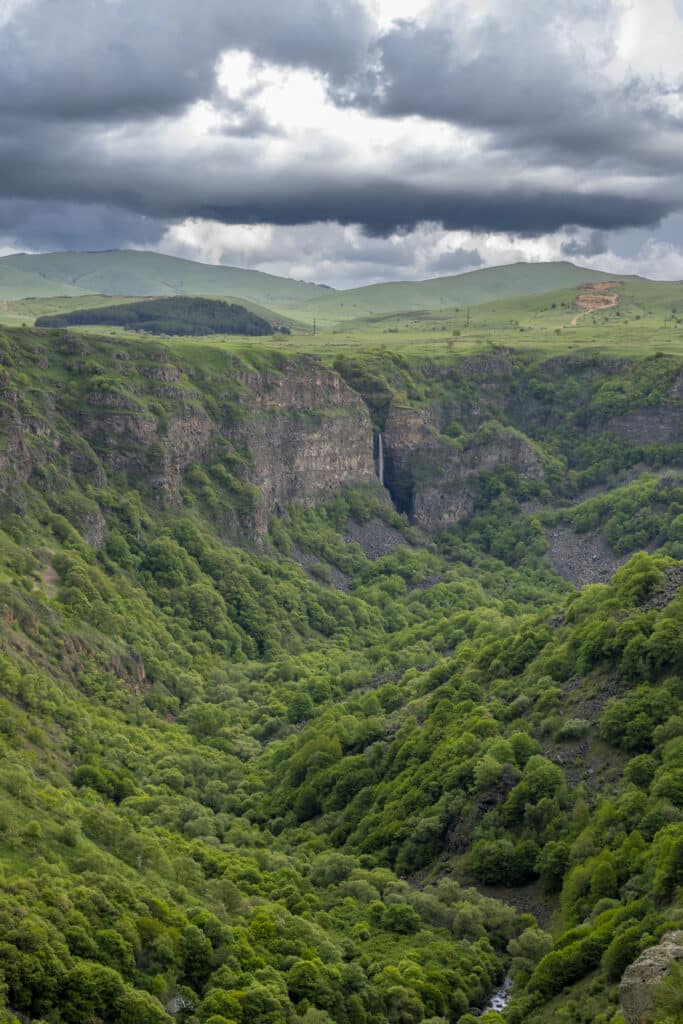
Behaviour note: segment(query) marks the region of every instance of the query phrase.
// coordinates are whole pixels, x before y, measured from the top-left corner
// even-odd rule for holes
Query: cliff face
[[[438,433],[421,410],[395,407],[389,411],[384,439],[386,455],[385,482],[398,508],[406,513],[419,525],[428,530],[442,529],[467,517],[473,510],[480,474],[507,466],[524,478],[537,480],[543,477],[542,463],[533,445],[521,435],[498,424],[490,424],[468,437],[466,442],[458,442]]]
[[[348,381],[313,358],[280,356],[257,351],[243,358],[211,349],[186,359],[166,346],[16,330],[0,353],[0,489],[6,509],[19,511],[27,484],[50,494],[68,490],[70,480],[91,486],[93,497],[63,506],[94,544],[106,539],[106,523],[97,504],[96,488],[141,489],[161,508],[180,508],[192,487],[194,496],[257,537],[266,531],[269,517],[293,502],[309,504],[344,486],[376,482],[378,446],[369,408],[381,426],[385,486],[396,508],[425,530],[440,530],[471,515],[480,492],[482,474],[508,469],[507,479],[541,481],[552,451],[556,473],[563,457],[571,469],[574,449],[609,438],[605,457],[612,458],[614,443],[633,447],[635,461],[647,459],[647,444],[675,446],[683,428],[681,371],[672,361],[651,360],[644,371],[624,361],[582,357],[535,363],[505,351],[444,362],[426,361],[416,366],[377,356],[365,379],[362,360],[347,370]]]
[[[243,380],[249,387],[243,403],[247,416],[230,434],[232,440],[246,448],[250,462],[246,478],[259,489],[261,496],[255,516],[255,528],[258,533],[265,531],[269,514],[284,509],[289,502],[308,504],[346,484],[368,484],[377,480],[373,456],[373,432],[369,412],[361,398],[350,389],[336,373],[313,364],[305,368],[296,367],[282,374],[251,375]]]
[[[651,409],[635,410],[627,414],[610,418],[607,428],[610,433],[631,443],[642,444],[668,443],[680,440],[683,435],[683,415],[680,410],[673,407],[662,406]]]
[[[243,527],[258,536],[266,530],[269,516],[291,502],[307,504],[348,484],[369,484],[376,480],[373,452],[373,429],[366,404],[337,374],[312,360],[292,360],[260,370],[234,358],[227,361],[223,371],[207,374],[170,361],[170,352],[146,347],[108,351],[97,341],[58,335],[48,355],[35,342],[46,337],[24,331],[14,354],[26,369],[36,368],[48,377],[43,387],[36,387],[29,412],[10,371],[0,377],[0,488],[7,502],[14,502],[24,484],[67,491],[70,481],[146,491],[161,509],[182,507],[185,472],[194,465],[210,469],[225,462],[233,487],[247,483],[259,489],[249,509],[240,513]],[[101,544],[106,536],[106,523],[95,501],[79,510],[78,526],[93,544]],[[34,360],[40,350],[40,367]]]

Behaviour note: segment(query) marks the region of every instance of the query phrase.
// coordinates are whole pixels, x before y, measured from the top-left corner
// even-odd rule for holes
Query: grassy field
[[[45,297],[60,295],[125,295],[130,297],[184,295],[227,298],[234,295],[282,310],[328,293],[322,286],[245,269],[203,264],[156,253],[131,250],[87,253],[68,252],[37,254],[18,254],[0,258],[0,300],[30,296]]]
[[[564,354],[588,349],[631,357],[646,356],[658,351],[683,355],[683,284],[629,279],[617,282],[608,294],[617,294],[617,306],[581,315],[572,327],[582,289],[577,287],[462,307],[439,310],[422,310],[361,318],[319,328],[314,335],[312,327],[283,316],[276,317],[292,329],[291,335],[254,339],[215,336],[172,340],[173,348],[189,349],[208,346],[231,350],[257,346],[283,351],[312,353],[331,360],[337,355],[372,349],[387,349],[411,358],[426,356],[447,358],[500,345],[544,355]],[[128,300],[90,295],[85,302],[82,297],[37,299],[0,303],[0,321],[10,324],[33,323],[35,316]],[[84,327],[73,329],[118,337],[137,337],[122,330]],[[272,320],[273,312],[249,300],[232,299]]]
[[[292,309],[292,315],[312,323],[314,317],[319,324],[328,327],[339,322],[366,317],[374,318],[393,314],[399,311],[421,310],[445,313],[453,308],[479,305],[497,298],[505,300],[519,296],[532,296],[555,289],[576,287],[587,282],[599,282],[612,280],[608,274],[579,267],[567,262],[527,264],[523,263],[491,268],[418,282],[398,282],[377,284],[355,289],[327,293]]]

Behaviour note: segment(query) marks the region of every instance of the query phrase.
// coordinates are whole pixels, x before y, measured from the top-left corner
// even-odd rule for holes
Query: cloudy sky
[[[519,260],[568,258],[585,265],[664,278],[683,278],[683,0],[333,0],[0,0],[0,252],[143,247],[201,260],[247,266],[342,287],[379,280],[424,277]]]

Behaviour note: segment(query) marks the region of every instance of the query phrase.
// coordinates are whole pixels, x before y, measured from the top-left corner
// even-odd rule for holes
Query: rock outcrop
[[[377,480],[373,454],[373,430],[368,409],[362,399],[335,373],[312,362],[303,366],[295,365],[281,374],[265,373],[244,378],[248,390],[241,401],[247,415],[230,433],[231,439],[248,450],[250,465],[246,471],[247,479],[259,489],[261,495],[254,522],[256,533],[262,533],[272,512],[282,510],[291,502],[308,504],[346,484],[369,484]]]
[[[627,1024],[656,1024],[656,998],[658,990],[669,974],[675,964],[683,963],[683,931],[666,933],[659,945],[648,948],[626,969],[619,987],[619,997],[621,1009]]]
[[[398,509],[404,512],[417,524],[427,530],[442,529],[465,518],[472,512],[478,490],[477,479],[482,473],[506,466],[525,478],[537,480],[543,478],[543,466],[534,445],[518,432],[494,423],[486,424],[463,444],[440,433],[429,423],[428,416],[420,409],[393,407],[389,410],[384,437],[386,457],[385,482]]]
[[[185,487],[222,516],[227,536],[235,527],[262,536],[270,516],[294,502],[308,505],[346,485],[374,484],[383,468],[383,482],[396,508],[424,530],[437,531],[471,516],[481,492],[483,475],[506,469],[504,484],[514,479],[543,480],[545,466],[556,475],[563,465],[546,440],[556,430],[572,437],[612,435],[634,445],[675,444],[683,429],[680,375],[664,363],[658,392],[637,392],[632,408],[616,400],[592,408],[593,397],[605,379],[627,371],[627,362],[575,356],[531,366],[522,355],[504,349],[448,361],[427,360],[414,367],[394,356],[371,372],[361,363],[341,367],[346,379],[314,358],[253,351],[243,357],[216,350],[188,359],[162,345],[126,343],[54,332],[51,336],[18,330],[0,366],[0,490],[5,508],[20,512],[27,486],[67,490],[72,477],[97,489],[113,482],[117,488],[144,489],[163,508],[180,508]],[[71,515],[93,545],[105,542],[107,526],[94,494],[92,508]],[[561,401],[553,404],[558,379],[570,378]],[[381,429],[383,459],[375,461],[374,436]],[[195,465],[203,468],[193,477],[186,472]]]
[[[637,444],[649,444],[673,442],[683,438],[683,409],[664,406],[638,410],[626,414],[613,417],[608,421],[607,428],[609,432],[624,440]]]
[[[254,510],[240,510],[241,525],[257,536],[265,532],[270,514],[295,501],[306,505],[346,484],[368,484],[377,480],[373,452],[373,427],[366,403],[338,375],[312,359],[281,360],[279,366],[258,369],[237,358],[228,357],[222,370],[206,373],[170,362],[167,350],[102,350],[102,344],[58,335],[50,364],[63,370],[68,382],[45,388],[29,415],[11,375],[3,372],[0,381],[0,487],[5,501],[17,506],[24,484],[42,486],[40,473],[50,472],[64,489],[75,478],[101,488],[114,479],[119,487],[145,489],[162,509],[182,507],[185,471],[196,465],[211,467],[224,461],[233,482],[253,485]],[[106,520],[95,502],[74,521],[91,544],[100,546],[106,538]],[[32,360],[33,335],[26,331],[22,358]]]

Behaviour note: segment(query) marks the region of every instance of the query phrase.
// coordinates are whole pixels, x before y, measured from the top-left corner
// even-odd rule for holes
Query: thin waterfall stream
[[[379,481],[384,486],[384,462],[383,439],[382,433],[378,431],[377,438],[377,473]]]

